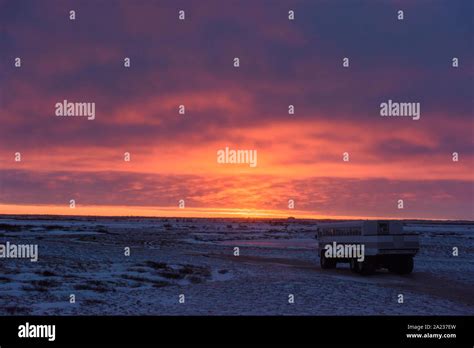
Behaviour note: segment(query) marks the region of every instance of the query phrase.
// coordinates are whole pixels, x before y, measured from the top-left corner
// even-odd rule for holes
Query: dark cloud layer
[[[112,151],[134,150],[134,154],[150,155],[154,149],[171,149],[179,156],[215,153],[215,143],[257,146],[272,161],[266,174],[272,177],[276,174],[272,164],[295,168],[290,181],[287,176],[282,182],[297,182],[310,176],[300,165],[340,162],[341,149],[351,152],[372,176],[354,175],[355,184],[348,185],[336,172],[333,179],[317,183],[318,190],[306,196],[340,185],[355,193],[364,188],[375,201],[371,206],[346,205],[362,216],[371,212],[394,214],[377,193],[390,186],[389,193],[416,192],[419,213],[425,216],[472,216],[472,182],[465,179],[474,168],[473,139],[474,31],[472,17],[473,1],[304,1],[234,0],[170,1],[97,1],[21,0],[0,2],[0,162],[5,188],[0,203],[59,203],[72,194],[80,196],[84,202],[110,204],[119,199],[123,204],[173,205],[176,196],[191,195],[201,206],[219,204],[219,195],[212,196],[208,191],[220,191],[219,176],[209,167],[202,167],[214,180],[203,182],[204,176],[198,176],[199,189],[187,187],[188,180],[178,180],[161,172],[149,178],[149,168],[141,174],[110,172],[110,179],[85,159],[71,164],[88,173],[86,185],[73,184],[81,181],[81,174],[66,166],[52,170],[44,161],[12,176],[12,154],[20,150],[26,158],[51,156],[51,165],[59,156],[64,164],[78,152],[104,159]],[[421,102],[421,121],[387,119],[379,117],[379,104],[389,99]],[[423,164],[431,181],[435,172],[438,181],[426,182],[422,179],[387,182],[389,169],[381,170],[379,179],[373,179],[374,166],[381,163],[412,168],[414,163]],[[54,117],[54,103],[64,100],[96,102],[97,120],[61,119]],[[463,162],[455,168],[463,179],[453,179],[453,168],[442,162],[457,151]],[[437,192],[453,198],[428,204],[421,199]],[[117,191],[99,197],[94,193],[117,185]],[[187,115],[179,119],[176,107],[186,104]],[[326,210],[348,211],[339,198],[340,206],[325,206]],[[152,180],[154,190],[136,193],[137,187],[149,187],[148,179]],[[177,21],[178,9],[186,10],[186,21]],[[289,103],[295,105],[297,115],[289,117],[287,111]],[[296,21],[287,21],[288,9],[295,9]],[[23,65],[20,70],[13,66],[14,57],[21,57]],[[397,9],[405,10],[405,21],[396,20]],[[130,57],[133,65],[128,69],[123,67],[123,57]],[[350,69],[342,68],[342,57],[350,57]],[[70,9],[76,10],[77,19],[71,22],[67,16]],[[240,57],[241,68],[232,68],[233,57]],[[459,57],[460,68],[451,68],[452,57]],[[282,197],[296,188],[285,184]],[[263,173],[251,181],[256,189]],[[179,173],[188,179],[193,168]],[[309,203],[303,208],[318,211],[318,207]],[[191,163],[193,159],[180,157],[178,161]],[[226,205],[237,200],[225,196]],[[156,159],[157,166],[167,165]],[[306,181],[301,190],[308,191]],[[107,158],[100,168],[108,166]]]

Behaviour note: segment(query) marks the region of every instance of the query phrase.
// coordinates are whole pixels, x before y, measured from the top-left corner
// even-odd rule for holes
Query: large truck
[[[336,268],[337,263],[349,262],[350,268],[353,272],[365,275],[373,273],[376,269],[386,268],[391,272],[399,274],[407,274],[412,272],[414,264],[414,257],[419,249],[418,234],[404,232],[403,223],[399,221],[385,220],[367,220],[363,221],[336,222],[332,223],[319,223],[317,229],[318,252],[322,269]],[[362,257],[360,251],[364,252]]]

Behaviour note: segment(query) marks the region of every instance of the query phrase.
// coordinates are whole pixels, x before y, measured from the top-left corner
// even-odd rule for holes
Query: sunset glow
[[[287,6],[276,1],[269,11],[253,2],[186,2],[190,19],[180,23],[172,17],[177,5],[169,3],[119,1],[111,8],[104,2],[80,1],[76,23],[65,26],[59,12],[67,13],[70,6],[62,1],[30,2],[27,11],[12,1],[2,7],[6,34],[0,41],[3,57],[0,74],[0,214],[40,214],[191,217],[310,218],[374,218],[474,219],[473,189],[473,49],[464,33],[469,14],[450,13],[456,9],[433,6],[422,13],[415,3],[408,5],[416,19],[416,36],[409,20],[402,27],[390,18],[397,2],[374,2],[369,9],[346,2],[344,8],[326,3],[305,3],[295,24],[284,20]],[[416,121],[404,118],[381,118],[378,105],[387,99],[420,99],[422,117]],[[55,116],[55,104],[64,100],[95,102],[95,119]],[[259,163],[254,168],[246,164],[220,164],[215,157],[220,149],[228,148],[257,150]],[[460,58],[461,66],[454,70],[449,64],[454,53]],[[351,57],[350,68],[342,68],[342,57]],[[22,68],[14,67],[14,57],[22,57]],[[240,57],[240,68],[232,67],[234,57]],[[403,210],[396,208],[399,198],[406,202]],[[130,68],[123,68],[124,57],[130,57]],[[185,105],[186,114],[178,114],[179,105]],[[295,113],[289,116],[288,105],[294,105]],[[346,20],[339,22],[328,19],[343,16]],[[453,162],[453,152],[459,153],[459,161]],[[74,210],[68,206],[72,198],[76,204]],[[124,153],[130,153],[130,161],[124,161]],[[184,200],[185,208],[179,208],[179,200]],[[289,208],[289,199],[294,201],[294,209]],[[347,151],[350,161],[342,161]]]

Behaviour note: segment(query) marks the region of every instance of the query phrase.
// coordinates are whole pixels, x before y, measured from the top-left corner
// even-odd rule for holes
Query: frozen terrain
[[[383,271],[365,277],[351,273],[347,266],[341,265],[335,270],[321,270],[316,250],[315,229],[317,221],[304,220],[196,219],[109,218],[0,216],[0,243],[38,244],[39,252],[38,262],[22,259],[0,258],[0,315],[323,315],[474,315],[474,225],[465,223],[406,222],[405,230],[419,232],[421,249],[415,260],[415,272],[404,277]],[[452,247],[459,247],[459,257],[452,256]],[[398,294],[404,294],[404,304],[397,303]],[[290,293],[296,299],[292,305],[287,301]],[[234,247],[240,247],[240,256],[234,256]],[[75,303],[69,303],[71,293],[75,295]],[[130,247],[130,256],[125,256],[125,247]],[[179,303],[180,294],[184,294],[185,302]]]

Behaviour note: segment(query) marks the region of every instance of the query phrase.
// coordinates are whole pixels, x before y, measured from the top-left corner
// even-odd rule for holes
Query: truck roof
[[[369,223],[388,223],[392,222],[393,223],[395,222],[402,223],[401,221],[393,220],[353,220],[355,221],[335,222],[321,223],[317,224],[317,227],[326,228],[331,227],[336,228],[340,228],[361,227],[366,224]]]

